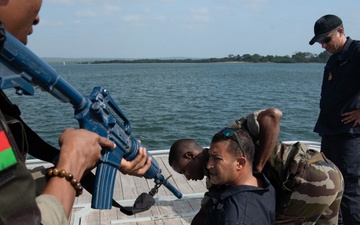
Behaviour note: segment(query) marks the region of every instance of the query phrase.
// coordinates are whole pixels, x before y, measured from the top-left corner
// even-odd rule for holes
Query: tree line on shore
[[[131,60],[121,59],[101,60],[82,62],[80,63],[87,64],[92,64],[115,63],[200,63],[223,62],[238,62],[261,63],[325,63],[331,55],[325,51],[319,54],[315,54],[307,52],[299,52],[295,53],[291,56],[274,56],[272,55],[262,56],[258,54],[247,54],[239,55],[230,54],[226,57],[220,58],[215,58],[193,59],[189,58],[183,59],[135,59]]]

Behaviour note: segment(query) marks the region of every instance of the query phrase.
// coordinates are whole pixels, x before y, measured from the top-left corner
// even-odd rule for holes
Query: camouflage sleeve
[[[248,131],[252,137],[256,137],[256,139],[258,139],[260,131],[260,126],[257,119],[259,114],[265,110],[258,110],[250,114],[246,117]]]
[[[35,182],[36,186],[36,196],[40,195],[44,190],[47,184],[47,180],[45,175],[46,173],[46,169],[44,166],[40,166],[29,170],[30,171],[33,178]]]
[[[236,128],[235,127],[241,128],[242,127],[246,127],[249,133],[252,137],[254,139],[258,139],[260,130],[260,126],[257,120],[258,115],[265,110],[257,110],[247,116],[235,121],[236,122],[232,123],[230,127]],[[245,123],[247,124],[244,124]]]
[[[61,204],[54,196],[50,195],[41,195],[36,198],[36,201],[41,213],[41,224],[44,225],[52,225],[56,224],[63,225],[67,225],[69,224],[64,207]]]

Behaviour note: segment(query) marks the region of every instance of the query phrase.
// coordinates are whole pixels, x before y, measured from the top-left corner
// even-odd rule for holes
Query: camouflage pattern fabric
[[[298,142],[292,145],[288,145],[278,141],[274,150],[262,172],[265,174],[275,188],[277,194],[276,203],[276,220],[275,224],[279,224],[295,225],[300,224],[304,225],[319,224],[338,224],[338,214],[340,209],[340,205],[344,189],[344,179],[339,169],[328,159],[322,153],[309,149],[305,144]],[[260,126],[257,120],[258,115],[264,110],[258,110],[232,123],[231,127],[245,128],[249,132],[257,148],[259,143]]]
[[[276,224],[303,224],[307,225],[314,224],[337,224],[340,205],[344,187],[344,182],[341,173],[337,167],[321,153],[307,148],[307,146],[299,142],[292,145],[288,145],[278,142],[276,147],[264,170],[265,173],[274,186],[277,192],[277,211]]]

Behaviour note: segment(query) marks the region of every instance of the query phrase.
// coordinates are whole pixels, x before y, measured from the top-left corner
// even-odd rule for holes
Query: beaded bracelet
[[[47,170],[47,176],[50,178],[56,176],[61,177],[59,178],[64,178],[71,183],[71,184],[74,188],[76,192],[76,197],[80,196],[83,192],[83,188],[80,182],[78,182],[76,178],[73,177],[73,174],[69,173],[62,169],[52,168]]]

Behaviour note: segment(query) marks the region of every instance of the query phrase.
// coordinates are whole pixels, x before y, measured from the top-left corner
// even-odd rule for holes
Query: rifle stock
[[[89,96],[85,97],[81,94],[57,73],[53,68],[43,61],[14,37],[7,32],[4,45],[0,52],[0,89],[15,88],[18,94],[34,95],[34,86],[40,87],[43,91],[47,91],[61,101],[72,105],[75,111],[74,116],[79,123],[80,127],[97,133],[101,136],[108,138],[116,143],[116,148],[112,150],[104,149],[96,171],[96,178],[92,200],[92,208],[99,209],[110,209],[112,205],[112,200],[116,174],[121,165],[121,159],[132,160],[138,155],[140,144],[131,134],[131,124],[119,107],[112,98],[108,90],[103,87],[95,87]],[[155,185],[163,185],[169,189],[177,198],[182,198],[182,194],[164,178],[157,162],[153,157],[151,166],[144,176],[147,179],[154,179]],[[148,156],[153,156],[147,151]]]

